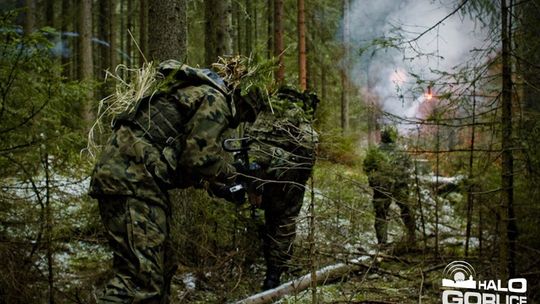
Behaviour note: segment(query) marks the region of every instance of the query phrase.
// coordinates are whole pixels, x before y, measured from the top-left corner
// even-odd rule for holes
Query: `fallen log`
[[[274,302],[287,295],[294,294],[304,290],[311,286],[312,278],[310,273],[301,277],[283,284],[273,289],[267,290],[251,296],[242,300],[235,302],[235,304],[261,304]],[[317,285],[322,285],[329,281],[333,281],[351,272],[357,271],[367,266],[361,262],[368,260],[368,256],[351,260],[346,263],[340,263],[324,267],[316,272],[316,278],[315,278]]]

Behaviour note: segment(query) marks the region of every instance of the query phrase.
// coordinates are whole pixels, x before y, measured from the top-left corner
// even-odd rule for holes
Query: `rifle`
[[[249,146],[252,142],[251,138],[247,137],[240,138],[231,138],[223,140],[222,146],[224,150],[228,152],[232,152],[234,156],[235,162],[241,170],[242,174],[248,172],[250,168],[248,152],[250,148]]]
[[[256,163],[250,163],[248,151],[250,150],[250,145],[253,140],[249,137],[243,137],[241,138],[233,138],[225,139],[222,144],[224,150],[228,152],[232,152],[234,156],[235,164],[236,169],[237,168],[238,172],[243,174],[240,179],[240,183],[229,188],[229,192],[233,193],[237,191],[243,190],[247,192],[253,182],[254,181],[245,175],[252,176],[260,170],[260,166]],[[254,219],[256,216],[256,207],[253,203],[251,206],[251,214]]]

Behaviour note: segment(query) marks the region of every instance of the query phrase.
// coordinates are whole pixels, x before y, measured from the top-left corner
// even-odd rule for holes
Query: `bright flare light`
[[[428,86],[428,87],[427,91],[426,96],[425,96],[428,101],[432,99],[433,98],[432,89],[431,91],[431,86]]]

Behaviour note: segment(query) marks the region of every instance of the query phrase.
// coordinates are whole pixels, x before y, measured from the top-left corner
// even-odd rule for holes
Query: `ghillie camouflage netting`
[[[242,95],[246,95],[251,90],[256,88],[266,96],[270,96],[274,89],[275,85],[273,77],[273,74],[276,67],[276,59],[265,60],[258,58],[237,55],[235,56],[227,56],[219,57],[217,62],[212,65],[212,69],[227,83],[229,88],[233,91],[239,89]]]
[[[115,83],[115,92],[100,101],[96,119],[89,131],[88,136],[87,151],[92,158],[96,157],[101,148],[101,139],[108,137],[110,130],[106,126],[113,122],[116,115],[134,110],[138,100],[146,96],[151,96],[167,85],[167,81],[160,81],[165,78],[159,71],[159,65],[150,61],[139,68],[130,68],[124,65],[118,65],[114,72],[107,71],[106,79],[112,79]],[[217,62],[212,65],[213,70],[224,80],[232,91],[239,89],[243,96],[251,90],[257,87],[264,95],[269,96],[273,87],[273,72],[275,68],[275,60],[256,60],[251,57],[237,55],[233,56],[220,57]]]
[[[101,147],[99,138],[105,137],[108,132],[110,132],[110,128],[104,127],[113,121],[116,116],[122,113],[133,111],[138,100],[146,96],[152,95],[159,90],[159,80],[164,77],[157,70],[157,65],[152,62],[147,62],[140,68],[130,68],[124,65],[118,65],[113,73],[109,71],[106,72],[106,80],[111,77],[115,83],[115,89],[114,93],[100,100],[99,104],[97,117],[88,134],[87,150],[91,157],[95,158]]]

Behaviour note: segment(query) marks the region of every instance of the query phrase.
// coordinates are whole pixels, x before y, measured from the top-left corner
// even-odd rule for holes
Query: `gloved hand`
[[[261,170],[261,166],[256,162],[250,162],[248,167],[241,161],[236,161],[232,164],[238,173],[241,173],[246,175],[250,175],[254,176],[257,171]]]
[[[239,183],[224,184],[222,183],[211,183],[209,189],[209,193],[217,197],[222,198],[228,201],[239,205],[244,203],[246,199],[245,197],[246,189],[244,185]]]
[[[251,162],[247,168],[246,167],[243,162],[238,161],[232,164],[236,169],[236,171],[240,174],[235,178],[246,187],[245,191],[247,191],[250,203],[256,207],[260,207],[262,199],[263,186],[260,179],[262,171],[262,167],[256,162]]]

